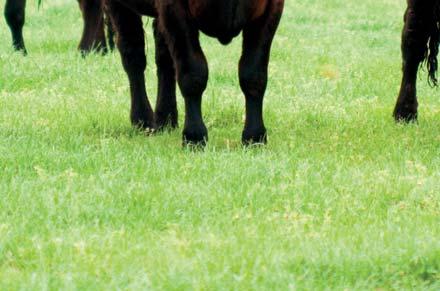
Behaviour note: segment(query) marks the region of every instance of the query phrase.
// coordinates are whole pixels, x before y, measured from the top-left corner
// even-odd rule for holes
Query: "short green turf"
[[[209,86],[204,96],[203,108],[210,139],[205,151],[188,151],[181,148],[181,129],[148,137],[130,127],[128,83],[117,52],[104,57],[93,55],[83,60],[76,49],[82,28],[81,16],[76,1],[47,0],[38,11],[36,1],[29,1],[24,35],[29,54],[26,58],[12,51],[9,31],[2,19],[0,33],[0,290],[113,290],[117,289],[182,290],[288,290],[440,290],[440,91],[428,87],[426,74],[420,73],[420,123],[405,126],[395,124],[391,115],[400,82],[400,34],[405,1],[389,0],[287,0],[284,15],[272,49],[269,83],[264,108],[270,143],[265,147],[243,148],[240,143],[244,109],[244,99],[238,85],[237,68],[241,45],[239,37],[228,47],[221,46],[215,39],[201,38],[210,66]],[[156,85],[151,20],[145,19],[148,57],[147,85],[151,101],[155,102]],[[178,95],[179,111],[183,112],[182,96]]]

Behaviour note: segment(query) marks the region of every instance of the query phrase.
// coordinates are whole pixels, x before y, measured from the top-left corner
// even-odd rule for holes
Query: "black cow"
[[[424,62],[426,62],[429,75],[429,82],[434,86],[438,85],[436,76],[438,65],[437,59],[440,36],[440,0],[407,0],[408,6],[404,18],[405,22],[402,35],[403,74],[401,87],[394,113],[394,118],[398,121],[410,122],[417,119],[417,112],[418,106],[416,89],[417,73],[420,65]]]
[[[243,51],[239,66],[239,74],[240,84],[246,99],[246,119],[242,139],[244,144],[266,142],[266,132],[262,115],[263,99],[267,83],[267,73],[271,44],[283,12],[284,0],[109,0],[105,0],[111,18],[118,35],[118,47],[121,54],[123,65],[128,75],[131,92],[131,120],[134,125],[146,128],[161,128],[167,124],[177,126],[177,114],[175,88],[176,79],[185,101],[185,122],[183,132],[183,144],[205,144],[208,137],[201,110],[202,95],[206,87],[208,78],[208,66],[199,42],[199,31],[219,40],[223,44],[227,44],[242,31],[243,33]],[[156,46],[156,60],[158,69],[159,89],[155,118],[147,96],[145,87],[144,72],[146,65],[144,46],[144,34],[141,15],[155,17],[154,26]]]

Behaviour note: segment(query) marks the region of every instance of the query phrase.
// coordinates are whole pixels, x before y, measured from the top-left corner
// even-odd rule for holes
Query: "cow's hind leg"
[[[84,24],[82,36],[79,46],[79,49],[83,56],[95,50],[104,54],[107,53],[107,47],[104,29],[104,17],[103,13],[102,0],[79,0],[79,5],[83,16]]]
[[[156,48],[156,59],[158,83],[158,91],[155,112],[155,119],[157,128],[161,129],[167,126],[174,128],[178,126],[178,116],[176,100],[176,87],[175,72],[172,58],[164,37],[158,26],[158,21],[156,18],[153,23]]]
[[[25,12],[26,0],[6,0],[5,8],[4,13],[6,21],[11,31],[13,42],[13,46],[15,50],[24,52],[22,53],[26,55],[26,50],[23,38],[22,32],[25,20]]]
[[[267,84],[268,66],[269,61],[271,44],[279,23],[283,8],[284,0],[272,0],[268,8],[269,12],[243,30],[243,51],[239,66],[239,73],[240,85],[245,96],[246,106],[246,116],[244,129],[242,135],[242,142],[246,145],[254,143],[266,143],[267,139],[266,134],[266,130],[263,120],[263,99]]]
[[[131,110],[130,117],[133,125],[142,128],[154,128],[154,115],[147,97],[144,72],[146,67],[146,63],[144,33],[141,16],[126,7],[115,0],[109,0],[107,3],[110,16],[117,34],[117,44],[121,57],[123,66],[128,76],[130,85],[131,99]]]
[[[171,5],[164,4],[160,9],[159,19],[160,23],[160,29],[164,32],[177,72],[177,81],[185,101],[185,120],[183,132],[183,145],[205,145],[208,138],[207,129],[203,121],[201,107],[202,95],[207,86],[208,74],[208,65],[199,43],[199,34],[197,29],[194,24],[187,19],[186,10],[182,5],[181,1],[176,1]]]
[[[409,0],[404,19],[405,22],[402,37],[403,76],[399,95],[396,104],[393,115],[396,121],[402,121],[407,122],[417,120],[417,111],[418,107],[416,87],[418,69],[427,54],[427,48],[430,37],[430,32],[434,29],[436,24],[434,16],[435,4],[434,0],[423,1]]]
[[[112,25],[110,20],[109,20],[107,16],[105,19],[105,23],[107,27],[107,32],[108,46],[110,51],[114,51],[115,45],[115,33]]]

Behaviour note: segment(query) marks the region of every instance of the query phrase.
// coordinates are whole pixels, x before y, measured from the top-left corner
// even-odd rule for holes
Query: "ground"
[[[210,81],[202,105],[211,140],[205,151],[189,151],[181,148],[181,129],[152,136],[140,133],[130,126],[128,84],[118,53],[82,59],[76,48],[81,32],[81,16],[75,1],[47,0],[38,11],[35,1],[29,1],[25,34],[29,55],[25,57],[12,51],[9,32],[2,19],[0,36],[0,289],[98,289],[213,290],[280,289],[305,290],[336,289],[379,290],[400,289],[440,290],[440,92],[428,86],[426,72],[420,74],[420,118],[418,124],[398,125],[392,120],[392,112],[400,81],[400,36],[405,1],[287,0],[283,19],[273,44],[269,83],[265,101],[265,119],[270,141],[266,147],[243,148],[240,143],[245,101],[238,86],[237,67],[241,46],[239,37],[228,48],[204,36],[201,41],[210,64]],[[156,85],[151,20],[145,19],[148,55],[147,84],[151,100],[155,102]],[[179,93],[180,124],[183,119],[183,102]]]

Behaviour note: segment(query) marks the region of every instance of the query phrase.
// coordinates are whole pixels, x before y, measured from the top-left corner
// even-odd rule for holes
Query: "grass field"
[[[82,59],[76,49],[83,23],[76,1],[47,0],[39,11],[33,1],[29,1],[25,38],[29,55],[24,57],[12,51],[9,32],[3,19],[0,31],[0,290],[65,289],[246,290],[250,289],[335,290],[440,290],[440,93],[427,86],[425,73],[420,76],[420,119],[417,125],[396,125],[391,116],[400,80],[400,35],[404,0],[287,0],[284,16],[273,47],[270,69],[270,81],[265,101],[265,119],[270,141],[266,147],[244,149],[240,143],[244,109],[244,99],[238,85],[236,68],[241,46],[239,37],[226,49],[215,40],[203,37],[202,41],[210,66],[210,81],[204,100],[204,113],[210,136],[209,145],[203,153],[181,149],[181,129],[149,137],[130,128],[128,83],[117,53]],[[148,43],[147,83],[151,101],[155,102],[156,83],[151,21],[145,21]],[[183,113],[183,102],[179,93],[179,110]]]

